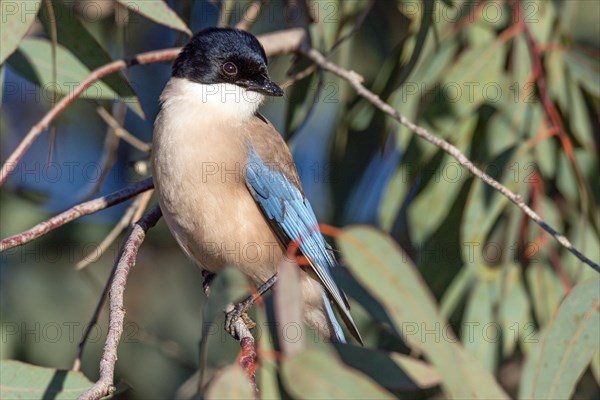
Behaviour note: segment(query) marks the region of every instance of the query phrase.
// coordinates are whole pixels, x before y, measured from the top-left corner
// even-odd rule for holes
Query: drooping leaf
[[[533,308],[536,318],[542,326],[545,326],[564,295],[564,290],[557,275],[552,270],[550,266],[538,260],[527,268],[526,275],[527,281],[529,285]]]
[[[299,336],[287,337],[288,333],[288,328],[297,328],[299,332],[303,332],[302,289],[300,283],[300,267],[286,258],[280,263],[278,271],[278,280],[277,284],[274,288],[274,305],[276,318],[278,325],[277,333],[280,346],[284,355],[292,355],[303,351],[304,347],[305,336],[300,334]]]
[[[261,394],[261,398],[266,399],[276,399],[281,397],[278,381],[278,364],[276,360],[278,356],[275,352],[273,344],[275,340],[271,335],[264,308],[258,308],[255,320],[258,328],[254,330],[253,334],[257,337],[259,354],[261,355],[259,363],[259,368],[257,372],[257,383]]]
[[[424,354],[442,376],[442,384],[448,396],[455,398],[475,397],[484,398],[503,398],[507,397],[491,375],[484,370],[477,361],[463,362],[464,358],[470,358],[460,345],[449,327],[440,315],[432,295],[415,267],[390,238],[373,229],[362,227],[354,227],[345,230],[339,237],[339,245],[351,271],[376,300],[380,302],[394,322],[396,329],[402,331],[403,339],[415,350]]]
[[[284,385],[291,395],[296,398],[349,399],[391,399],[395,398],[370,378],[343,364],[331,353],[309,349],[292,357],[284,359],[281,368],[281,374]]]
[[[101,67],[113,61],[107,52],[94,37],[88,31],[70,9],[66,6],[62,0],[53,0],[52,5],[58,22],[56,25],[58,37],[58,43],[64,46],[69,51],[82,63],[91,70]],[[144,119],[144,113],[137,97],[132,87],[126,78],[120,73],[115,73],[107,76],[102,79],[127,105],[130,109]],[[51,31],[51,22],[52,18],[48,14],[46,8],[41,9],[39,19],[47,33]]]
[[[191,36],[192,32],[185,23],[163,0],[143,1],[117,0],[120,3],[134,12],[144,16],[159,24],[172,28],[185,33]]]
[[[459,115],[467,115],[487,101],[492,101],[501,93],[506,78],[502,71],[506,51],[503,44],[494,40],[482,43],[467,50],[463,53],[455,64],[451,66],[446,75],[443,94],[448,100]]]
[[[42,399],[72,399],[77,397],[93,385],[82,373],[37,366],[13,360],[0,360],[0,376],[2,377],[0,387],[0,398],[5,399],[25,399],[29,400]]]
[[[503,356],[510,357],[513,353],[519,340],[525,336],[533,327],[530,314],[530,303],[521,278],[521,272],[516,264],[510,264],[504,269],[506,270],[503,288],[502,300],[499,305],[499,323],[502,328]]]
[[[466,350],[479,360],[489,372],[494,373],[496,365],[498,344],[501,333],[498,324],[495,323],[493,316],[493,302],[490,287],[490,283],[480,278],[472,291],[467,303],[465,314],[462,323],[462,331],[461,340]]]
[[[600,280],[595,279],[581,283],[574,287],[552,318],[535,348],[526,361],[524,372],[519,394],[520,398],[538,399],[571,398],[579,379],[600,347],[600,288]]]
[[[40,86],[40,92],[44,99],[51,101],[55,91],[62,96],[70,93],[90,74],[90,70],[61,45],[57,45],[56,51],[57,65],[57,82],[53,81],[52,64],[52,45],[48,40],[35,38],[27,38],[22,41],[18,51],[9,58],[8,63],[17,73]],[[83,94],[83,98],[94,99],[117,99],[119,95],[103,82],[99,81],[88,88]]]
[[[446,218],[462,188],[470,178],[471,174],[453,158],[443,153],[443,158],[435,170],[431,179],[412,202],[408,208],[408,216],[410,225],[413,229],[412,238],[416,243],[423,243],[442,222]],[[467,117],[452,126],[452,132],[451,137],[456,139],[452,141],[463,151],[467,148],[477,121],[476,117]],[[427,218],[422,217],[427,214]]]
[[[378,350],[368,349],[363,347],[347,345],[349,346],[340,346],[338,351],[343,362],[369,376],[383,387],[394,391],[399,390],[405,391],[423,389],[439,385],[441,381],[439,373],[430,365],[420,360],[398,353],[393,353],[389,354]]]
[[[8,57],[18,48],[19,44],[35,20],[41,5],[41,0],[22,0],[18,1],[9,1],[3,2],[0,6],[2,16],[0,19],[0,64],[3,64]]]
[[[239,362],[236,362],[224,368],[216,374],[215,378],[209,385],[206,391],[205,396],[206,399],[235,399],[244,400],[254,398],[254,394],[247,377]]]
[[[600,98],[600,60],[589,56],[582,52],[570,51],[562,52],[565,62],[573,79],[593,95],[598,98]]]

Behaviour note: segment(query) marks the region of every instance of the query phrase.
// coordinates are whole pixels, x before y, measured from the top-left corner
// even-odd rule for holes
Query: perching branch
[[[423,139],[441,149],[457,160],[459,164],[468,170],[474,175],[516,204],[524,213],[558,241],[561,245],[573,254],[580,260],[600,273],[600,266],[575,248],[566,237],[547,224],[536,212],[527,205],[521,197],[513,192],[477,167],[455,146],[441,138],[433,135],[423,128],[409,120],[375,94],[366,88],[362,83],[362,77],[354,71],[344,69],[328,60],[315,49],[310,49],[304,54],[325,70],[329,71],[346,80],[357,92],[361,96],[370,102],[382,111]]]
[[[123,245],[115,267],[115,271],[110,288],[109,326],[102,358],[100,362],[100,378],[90,389],[81,395],[79,399],[99,399],[111,393],[114,389],[113,383],[115,366],[117,358],[117,349],[123,330],[123,325],[125,314],[123,297],[128,275],[135,264],[138,251],[145,238],[147,231],[155,225],[162,215],[160,208],[157,204],[150,210],[135,224]]]
[[[105,196],[79,204],[35,226],[28,230],[7,238],[0,241],[0,252],[25,244],[46,234],[51,231],[56,229],[65,224],[83,216],[95,213],[99,211],[123,202],[133,197],[138,194],[153,188],[153,182],[151,177],[145,180]]]

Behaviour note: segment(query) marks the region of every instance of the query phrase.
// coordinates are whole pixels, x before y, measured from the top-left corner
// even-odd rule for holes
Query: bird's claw
[[[238,304],[235,306],[231,305],[228,310],[226,310],[224,329],[233,337],[237,340],[240,340],[238,333],[236,329],[236,324],[239,319],[245,324],[248,329],[255,328],[256,324],[247,314],[244,309],[245,308],[243,304]]]

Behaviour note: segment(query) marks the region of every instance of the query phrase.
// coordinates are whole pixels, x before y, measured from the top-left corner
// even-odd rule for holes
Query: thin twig
[[[79,270],[83,269],[100,258],[117,238],[133,221],[136,221],[140,218],[134,219],[137,211],[141,208],[140,205],[142,198],[141,196],[136,198],[132,204],[127,209],[118,222],[108,234],[96,248],[86,255],[76,264],[75,269]],[[148,191],[144,193],[152,193]]]
[[[86,328],[78,345],[78,352],[73,365],[72,370],[79,371],[85,347],[92,329],[97,323],[101,311],[106,299],[111,282],[115,272],[116,263],[108,277],[100,297],[90,320],[86,326]],[[121,224],[121,221],[126,221],[125,227],[132,221],[138,221],[142,217],[141,213],[145,211],[153,190],[149,190],[138,197],[133,205],[129,207],[126,213],[117,226]],[[100,249],[99,254],[96,259],[106,250],[101,247],[110,240],[106,247],[114,241],[122,229],[121,228],[113,239],[111,236],[115,229],[108,235],[99,247]],[[78,264],[77,269],[83,269],[90,261],[86,265],[80,266],[81,262],[88,261],[85,259]],[[131,217],[130,213],[134,215]]]
[[[105,196],[79,204],[35,226],[28,230],[7,238],[0,241],[0,253],[12,248],[22,245],[40,237],[64,225],[69,222],[86,215],[92,214],[104,209],[125,201],[140,193],[153,188],[153,182],[151,177],[147,179]]]
[[[87,194],[83,199],[88,200],[100,193],[101,188],[110,171],[114,165],[117,159],[117,153],[120,141],[120,137],[115,132],[113,128],[109,126],[105,139],[102,157],[100,161],[101,169],[101,173],[99,178],[94,184],[88,195]],[[124,121],[126,113],[126,106],[124,102],[117,102],[113,109],[113,113],[115,114],[119,121]]]
[[[559,243],[583,262],[600,272],[600,266],[583,254],[570,243],[568,239],[546,223],[539,215],[526,204],[522,198],[497,181],[477,167],[457,148],[443,139],[433,135],[426,130],[409,120],[375,94],[362,85],[362,77],[354,71],[347,70],[329,61],[315,49],[311,49],[304,53],[322,68],[346,80],[357,92],[361,96],[366,99],[382,111],[389,115],[395,120],[413,132],[413,133],[441,149],[457,160],[460,164],[481,180],[506,197],[519,207],[525,214],[556,239]]]
[[[123,297],[128,275],[135,264],[138,252],[148,230],[155,225],[162,215],[160,208],[157,204],[143,216],[133,227],[130,234],[124,243],[115,267],[115,272],[110,287],[109,327],[100,366],[100,377],[94,385],[79,397],[79,399],[98,399],[114,392],[114,371],[117,358],[117,349],[123,330],[123,323],[125,314]]]
[[[102,119],[108,124],[112,131],[112,133],[132,146],[141,151],[146,153],[150,152],[151,148],[151,144],[144,142],[133,135],[129,132],[103,107],[99,106],[96,110]]]

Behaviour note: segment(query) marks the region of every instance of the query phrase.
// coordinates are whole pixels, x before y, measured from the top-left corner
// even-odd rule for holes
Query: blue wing
[[[252,195],[276,230],[282,231],[288,239],[296,241],[302,253],[306,257],[319,280],[324,288],[323,296],[330,321],[334,328],[337,338],[341,342],[345,342],[345,338],[332,310],[328,296],[333,300],[353,334],[361,342],[360,335],[350,315],[348,304],[344,296],[334,281],[329,270],[336,265],[318,228],[317,220],[310,204],[298,188],[281,172],[268,167],[254,149],[249,147],[249,163],[246,169],[246,183]]]

